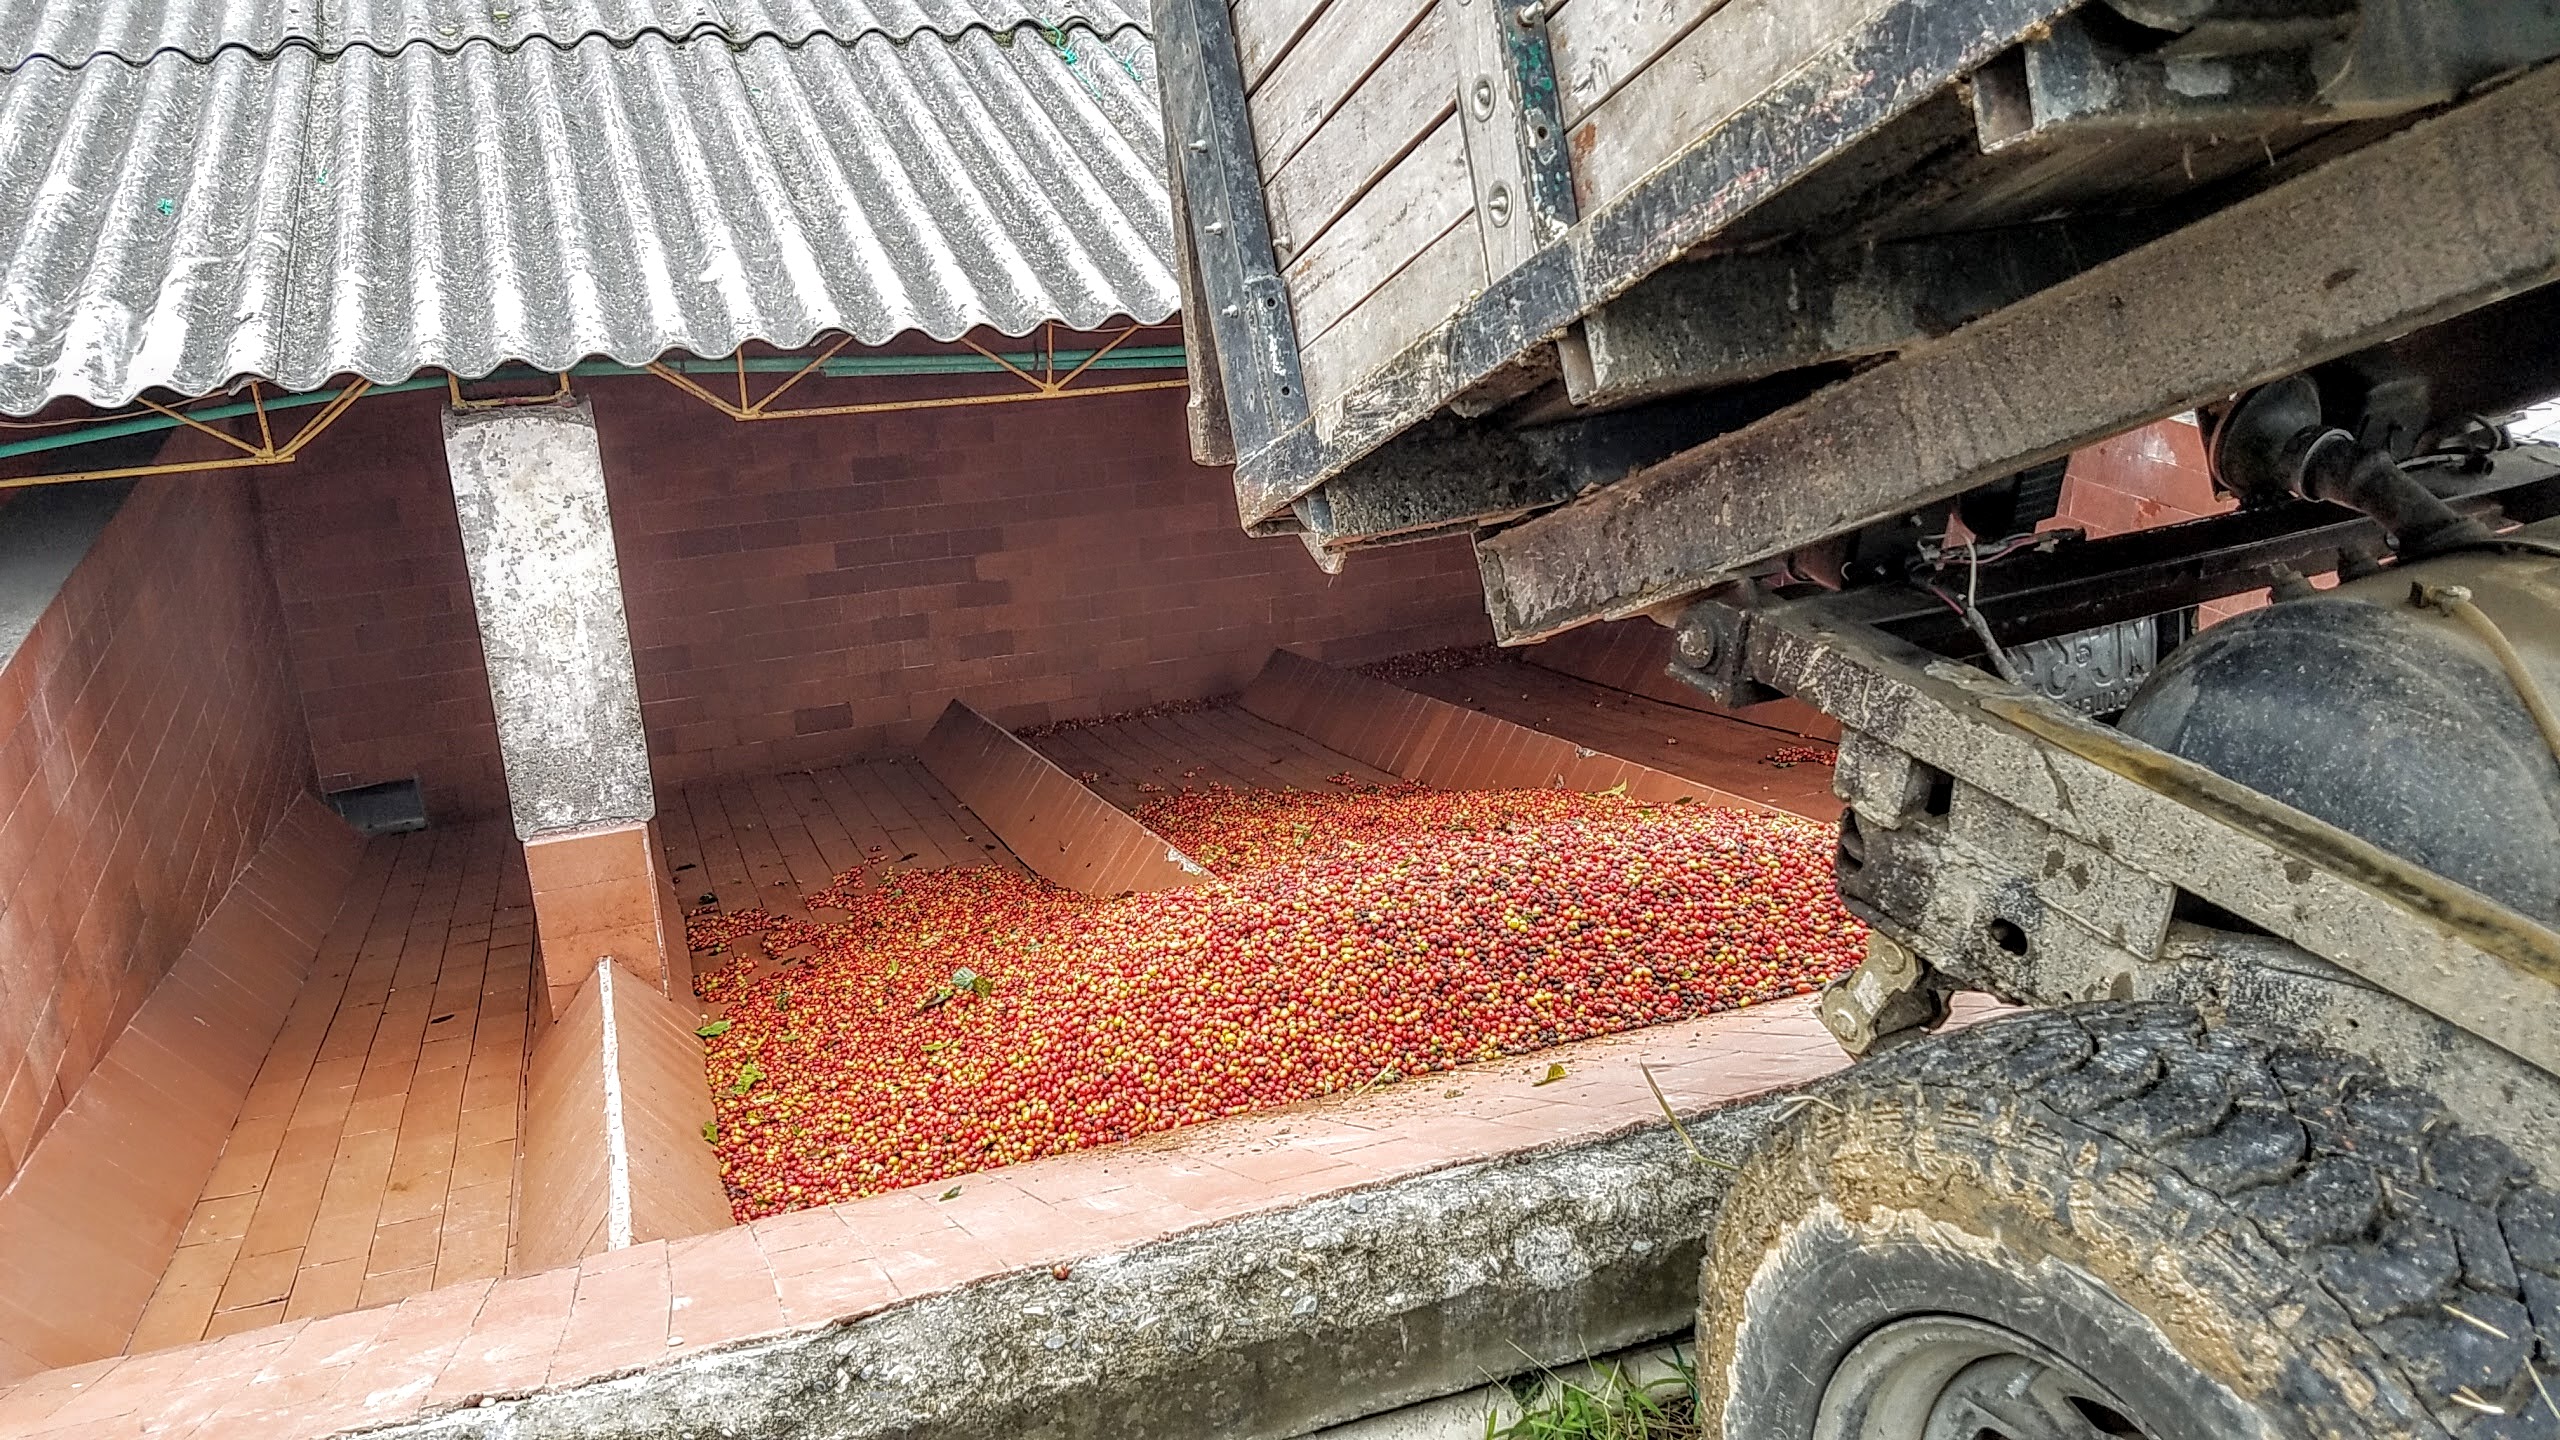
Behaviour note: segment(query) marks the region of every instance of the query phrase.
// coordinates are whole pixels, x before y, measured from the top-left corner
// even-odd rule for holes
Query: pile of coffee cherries
[[[869,865],[808,900],[817,920],[704,910],[688,922],[706,996],[725,1002],[726,1017],[705,1027],[717,1146],[735,1212],[743,1219],[859,1196],[1669,1020],[1807,992],[1856,963],[1864,933],[1836,899],[1830,829],[1790,818],[1557,791],[1459,792],[1357,785],[1341,776],[1332,792],[1199,788],[1151,799],[1139,817],[1212,873],[1191,890],[1093,899],[1001,867],[920,871]]]

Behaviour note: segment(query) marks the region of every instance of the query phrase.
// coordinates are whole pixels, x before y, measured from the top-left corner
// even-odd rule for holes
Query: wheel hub
[[[2155,1433],[2130,1416],[2124,1403],[2080,1368],[2025,1337],[1997,1326],[1959,1317],[1927,1316],[1893,1322],[1861,1341],[1839,1364],[1826,1388],[1813,1440],[2110,1440],[2114,1437],[2147,1437]]]

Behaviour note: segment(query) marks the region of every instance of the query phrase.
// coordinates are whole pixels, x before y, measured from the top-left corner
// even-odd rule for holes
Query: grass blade
[[[1697,1162],[1703,1165],[1738,1174],[1740,1167],[1708,1156],[1689,1133],[1669,1104],[1666,1095],[1646,1064],[1639,1062],[1639,1067],[1663,1115]]]

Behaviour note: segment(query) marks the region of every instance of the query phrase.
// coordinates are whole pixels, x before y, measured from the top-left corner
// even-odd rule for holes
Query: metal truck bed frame
[[[2560,198],[2551,156],[2560,80],[2519,72],[2560,50],[2560,19],[2513,0],[2451,8],[2424,0],[2369,0],[2394,18],[2403,65],[2349,93],[2243,67],[2204,86],[2172,60],[2117,57],[2082,0],[1887,0],[1625,192],[1602,202],[1331,400],[1312,401],[1267,209],[1229,5],[1220,0],[1159,0],[1168,132],[1182,205],[1199,458],[1234,461],[1239,518],[1262,534],[1298,534],[1328,562],[1367,545],[1476,533],[1502,640],[1526,642],[1591,619],[1640,613],[1790,552],[2138,424],[2560,277],[2560,244],[2528,219]],[[1534,92],[1544,51],[1534,4],[1520,11],[1508,82]],[[2131,159],[2172,155],[2167,183]]]
[[[2416,1053],[2474,1035],[2544,1088],[2560,1068],[2560,934],[2369,844],[1960,663],[1974,639],[1898,586],[1805,597],[1809,548],[1956,497],[2099,439],[2560,285],[2560,17],[2524,4],[2364,0],[2394,48],[2344,89],[2248,69],[2208,95],[2164,61],[2111,51],[2109,7],[2030,0],[1889,0],[1666,164],[1498,277],[1334,403],[1310,406],[1271,241],[1227,0],[1160,0],[1170,138],[1186,207],[1203,452],[1232,441],[1240,518],[1265,533],[1298,533],[1322,561],[1371,544],[1471,534],[1499,640],[1526,644],[1592,621],[1647,614],[1677,628],[1690,681],[1736,702],[1775,689],[1819,705],[1848,729],[1840,784],[1902,888],[1869,917],[1956,981],[2037,1003],[2158,990],[2173,928],[2193,939],[2196,908],[2402,1007],[2338,1043]],[[2095,544],[1996,574],[1980,613],[2012,643],[2171,611],[2380,551],[2380,531],[2342,509],[2301,502]],[[2174,137],[2222,123],[2284,134],[2257,169],[2135,204],[2093,189],[2092,168],[2123,136]],[[2560,509],[2551,456],[2507,455],[2494,494],[2464,502],[2522,522]],[[1849,244],[1826,247],[1797,232],[1819,217],[1856,214]],[[2541,345],[2516,368],[2560,378],[2560,347]],[[1985,940],[1997,920],[2023,953]],[[1949,214],[1984,223],[1932,233]]]

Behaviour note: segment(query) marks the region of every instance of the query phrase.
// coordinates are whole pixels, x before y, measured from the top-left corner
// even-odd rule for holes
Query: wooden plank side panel
[[[1302,348],[1312,349],[1316,341],[1473,210],[1473,193],[1462,126],[1452,111],[1350,207],[1337,224],[1295,256],[1283,271]]]
[[[1258,85],[1332,0],[1235,0],[1230,10],[1241,66],[1249,90]],[[1345,4],[1359,4],[1363,0],[1341,0]]]
[[[1267,176],[1283,166],[1420,21],[1431,0],[1336,0],[1310,23],[1298,41],[1258,85],[1253,85],[1248,105],[1260,171]]]
[[[1354,203],[1384,177],[1424,137],[1455,112],[1457,59],[1451,33],[1452,15],[1461,0],[1438,0],[1420,23],[1276,172],[1266,170],[1265,195],[1275,241],[1284,262],[1316,244]]]
[[[1891,0],[1729,0],[1570,128],[1577,201],[1585,214],[1629,190],[1636,182],[1719,126],[1821,51],[1879,13]]]
[[[1728,0],[1573,0],[1554,9],[1549,21],[1549,37],[1567,126],[1574,125],[1613,95],[1632,78],[1640,74],[1707,17],[1723,7]]]
[[[1340,422],[1342,411],[1331,403],[1440,322],[1486,284],[1485,256],[1471,205],[1452,226],[1324,334],[1306,345],[1302,355],[1303,378],[1319,426]]]

